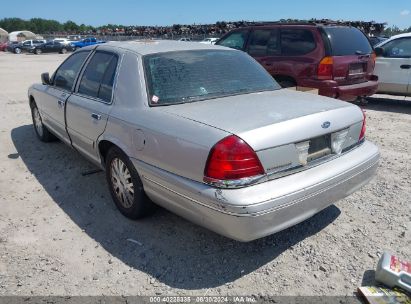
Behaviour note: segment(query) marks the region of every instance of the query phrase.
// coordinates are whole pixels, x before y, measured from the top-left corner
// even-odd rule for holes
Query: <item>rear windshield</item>
[[[324,30],[330,42],[331,50],[331,55],[336,56],[355,55],[368,54],[372,53],[372,48],[368,39],[359,29],[351,27],[325,27]]]
[[[273,78],[266,72],[264,68],[248,55],[242,52],[235,51],[215,50],[194,50],[192,51],[180,51],[164,53],[160,53],[144,56],[144,64],[149,94],[150,104],[154,106],[190,102],[208,99],[255,92],[276,90],[280,88]]]

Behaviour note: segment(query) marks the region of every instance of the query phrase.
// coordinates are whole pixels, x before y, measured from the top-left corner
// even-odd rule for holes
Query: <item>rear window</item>
[[[276,90],[280,88],[273,78],[256,61],[246,54],[242,52],[214,50],[198,50],[196,51],[184,51],[161,53],[144,56],[144,65],[150,101],[153,106],[191,102],[208,99],[255,92]]]
[[[372,53],[372,48],[369,41],[365,35],[359,29],[351,27],[325,27],[324,30],[327,36],[330,43],[331,49],[331,55],[335,56],[358,55],[364,54],[368,54]]]

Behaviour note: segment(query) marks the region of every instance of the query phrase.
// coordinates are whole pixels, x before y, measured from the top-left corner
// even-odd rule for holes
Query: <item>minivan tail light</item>
[[[375,52],[372,52],[371,57],[373,65],[373,69],[375,67],[376,61],[376,57],[377,57]]]
[[[366,115],[364,110],[362,110],[363,114],[363,118],[362,127],[359,138],[359,141],[361,141],[365,138],[366,128]]]
[[[264,170],[258,157],[253,149],[244,141],[240,138],[234,135],[232,135],[223,139],[216,144],[214,146],[210,151],[204,172],[204,182],[213,183],[220,181],[230,181],[259,176],[264,174]]]
[[[333,78],[333,57],[329,56],[325,57],[319,62],[318,69],[317,75],[318,79],[325,80],[332,80]]]

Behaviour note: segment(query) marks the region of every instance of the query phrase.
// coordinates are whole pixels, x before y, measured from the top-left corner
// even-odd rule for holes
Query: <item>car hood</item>
[[[352,107],[351,104],[341,101],[308,93],[305,93],[284,89],[274,91],[254,93],[207,100],[190,103],[160,107],[156,108],[164,112],[211,126],[234,134],[238,134],[285,121],[321,112],[324,112],[346,107]]]

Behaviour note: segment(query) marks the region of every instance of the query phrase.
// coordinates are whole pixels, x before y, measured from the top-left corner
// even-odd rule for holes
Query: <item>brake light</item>
[[[375,52],[372,52],[371,57],[373,65],[373,67],[375,67],[376,61],[376,57],[377,57]]]
[[[359,141],[361,141],[365,138],[366,128],[366,117],[365,112],[366,111],[362,110],[363,114],[363,118],[362,127],[359,138]]]
[[[318,69],[317,75],[318,79],[325,80],[332,80],[333,78],[333,57],[329,56],[325,57],[319,62]]]
[[[264,170],[255,152],[247,143],[237,136],[231,135],[218,142],[210,151],[204,172],[204,182],[212,182],[218,180],[226,180],[224,181],[234,180],[261,175],[264,174]]]

